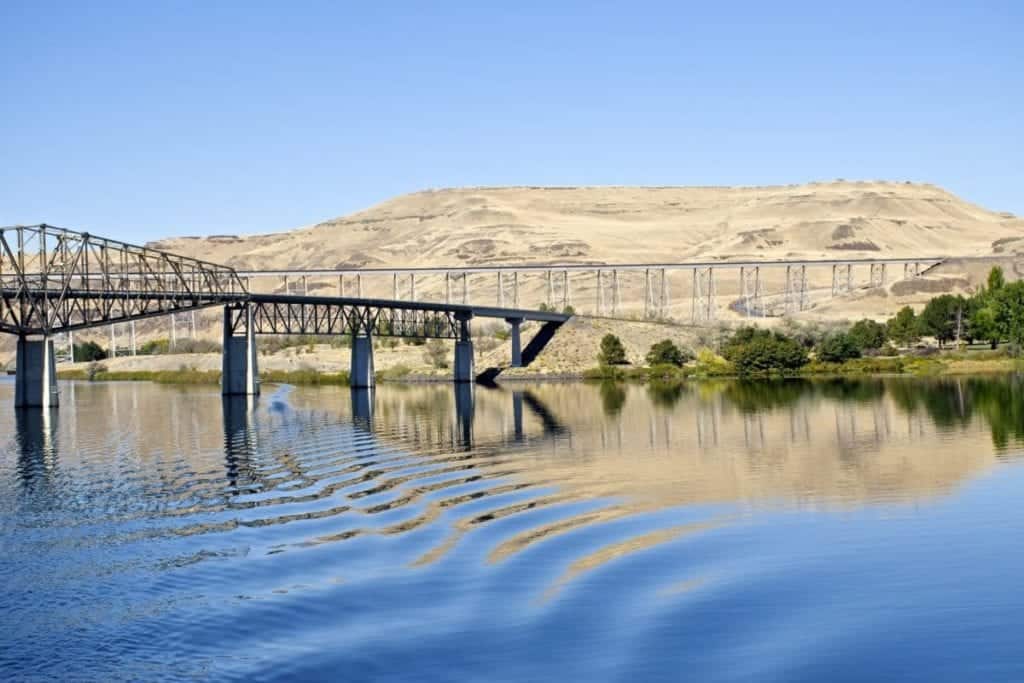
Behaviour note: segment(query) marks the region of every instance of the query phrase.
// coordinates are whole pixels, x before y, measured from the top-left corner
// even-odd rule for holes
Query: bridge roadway
[[[471,323],[474,317],[501,318],[509,323],[513,367],[529,364],[570,315],[515,308],[348,297],[250,293],[232,268],[48,225],[0,227],[0,331],[18,336],[15,407],[52,408],[59,404],[53,341],[55,334],[218,306],[224,308],[222,392],[226,395],[252,395],[259,392],[256,334],[352,335],[351,385],[359,389],[374,385],[373,336],[385,336],[446,339],[455,340],[454,378],[457,383],[475,380]],[[520,341],[520,325],[528,321],[540,323],[540,329],[524,349]]]

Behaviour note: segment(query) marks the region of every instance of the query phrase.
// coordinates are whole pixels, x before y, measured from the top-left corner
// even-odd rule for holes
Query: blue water
[[[456,391],[450,386],[380,386],[372,398],[337,388],[268,387],[257,403],[223,402],[215,388],[184,388],[137,383],[65,383],[58,412],[15,413],[10,383],[0,383],[0,464],[0,673],[5,680],[778,681],[1024,681],[1024,553],[1023,382],[1015,378],[700,384],[679,388],[556,384]]]

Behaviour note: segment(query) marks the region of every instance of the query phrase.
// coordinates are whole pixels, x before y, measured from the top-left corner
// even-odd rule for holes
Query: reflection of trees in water
[[[614,416],[620,413],[626,401],[626,393],[625,389],[621,384],[611,381],[601,382],[599,390],[604,413],[608,416]]]
[[[768,380],[738,380],[725,385],[722,395],[725,400],[741,412],[760,412],[791,405],[811,393],[811,382],[800,379],[770,379]]]
[[[670,409],[675,407],[685,393],[688,394],[693,390],[689,386],[681,382],[653,380],[647,384],[647,393],[653,405]]]
[[[969,378],[943,378],[925,382],[918,380],[903,380],[890,382],[889,391],[895,403],[909,414],[924,412],[937,426],[945,428],[965,427],[978,417],[984,419],[991,432],[994,445],[1000,449],[1006,449],[1013,442],[1024,441],[1024,378],[1014,375],[1005,377]]]
[[[860,403],[875,402],[885,394],[885,384],[881,378],[830,378],[808,382],[814,391],[823,397],[843,402],[856,402]]]

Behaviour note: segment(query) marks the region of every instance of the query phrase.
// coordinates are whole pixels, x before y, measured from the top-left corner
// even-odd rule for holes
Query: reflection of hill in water
[[[522,417],[521,440],[534,446],[521,456],[530,460],[522,475],[547,481],[557,481],[585,497],[625,495],[637,503],[663,505],[718,501],[774,500],[852,502],[911,500],[943,493],[992,466],[1001,456],[999,452],[1024,434],[1024,415],[1020,409],[1021,383],[1010,379],[871,379],[860,381],[719,382],[674,386],[549,384],[497,391],[475,390],[472,426],[474,445],[495,447],[515,442],[515,395],[526,393],[562,423],[564,431],[546,436],[542,416],[527,407]],[[437,448],[459,442],[459,417],[450,386],[381,387],[375,400],[379,435]]]
[[[245,542],[269,544],[267,552],[428,530],[436,534],[429,545],[412,544],[406,563],[417,566],[442,560],[470,534],[486,529],[488,559],[497,562],[578,530],[601,526],[600,543],[574,557],[550,592],[610,560],[729,522],[729,513],[699,508],[701,503],[758,503],[841,506],[911,501],[942,495],[990,469],[1024,438],[1021,379],[728,382],[662,386],[568,384],[516,385],[497,390],[444,385],[380,386],[371,402],[339,387],[268,388],[254,411],[243,401],[223,401],[214,387],[181,388],[144,384],[66,384],[61,408],[52,420],[0,413],[0,432],[12,435],[0,444],[0,467],[0,507],[20,504],[19,492],[28,493],[35,506],[70,515],[74,525],[96,514],[117,541],[210,536],[259,527]],[[696,508],[655,521],[639,513],[696,504]],[[192,562],[193,550],[174,557],[172,562]]]

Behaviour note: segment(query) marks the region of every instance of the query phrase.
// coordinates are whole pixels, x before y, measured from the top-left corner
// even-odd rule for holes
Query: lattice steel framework
[[[716,287],[713,267],[693,268],[693,277],[691,307],[691,318],[694,323],[713,321],[716,317]]]
[[[765,316],[766,312],[763,302],[763,292],[760,274],[760,267],[740,267],[741,297],[743,312],[746,317]]]
[[[232,335],[240,336],[246,333],[247,317],[244,313],[246,305],[252,306],[254,334],[266,334],[338,335],[342,334],[449,339],[468,339],[471,314],[454,311],[429,310],[340,302],[321,301],[313,302],[262,301],[257,294],[250,303],[241,302],[228,306]]]
[[[806,265],[786,266],[786,286],[784,294],[784,309],[787,314],[804,310],[809,306]]]
[[[886,264],[882,263],[876,264],[872,263],[870,267],[870,286],[873,288],[885,287],[887,279]]]
[[[153,249],[42,224],[0,228],[0,331],[22,335],[44,335],[109,323],[129,321],[184,310],[193,310],[247,296],[240,277],[230,268]]]
[[[848,263],[844,264],[834,264],[832,267],[832,282],[831,293],[833,297],[851,293],[853,290],[852,275],[852,265]]]

